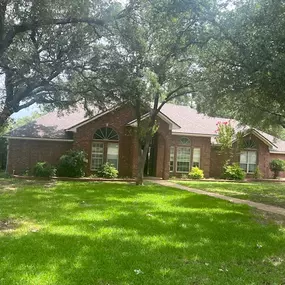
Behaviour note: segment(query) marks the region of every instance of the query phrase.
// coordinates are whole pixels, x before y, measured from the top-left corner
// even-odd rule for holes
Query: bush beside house
[[[100,167],[98,171],[96,171],[96,175],[99,177],[106,178],[117,178],[118,176],[118,170],[111,164],[107,162]]]
[[[86,159],[86,154],[84,151],[78,150],[70,150],[65,154],[61,156],[58,164],[57,167],[56,175],[59,177],[83,177],[85,174],[84,170],[85,170],[86,163],[87,157]]]
[[[285,171],[285,161],[280,159],[275,159],[271,161],[269,165],[270,169],[273,173],[273,177],[275,180],[278,176],[279,178],[280,172],[281,172]]]
[[[33,175],[36,177],[50,177],[54,176],[56,171],[55,167],[51,166],[49,163],[45,162],[37,162],[33,169]]]
[[[203,170],[198,167],[192,167],[191,171],[189,173],[189,178],[194,179],[202,179],[204,178],[204,174]]]
[[[225,179],[234,180],[244,180],[246,175],[245,171],[240,167],[238,163],[234,163],[231,165],[225,165],[224,168],[224,177]]]

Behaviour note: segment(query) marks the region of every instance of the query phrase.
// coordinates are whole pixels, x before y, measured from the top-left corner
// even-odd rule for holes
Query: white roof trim
[[[281,151],[273,150],[268,152],[272,153],[270,154],[285,154],[285,151]]]
[[[195,133],[194,133],[178,132],[173,132],[172,135],[181,136],[189,136],[204,137],[213,137],[217,135],[213,134],[209,134]]]
[[[170,130],[176,129],[180,129],[181,128],[178,124],[173,121],[168,117],[161,112],[160,112],[156,115],[164,121],[169,124],[170,128]],[[128,123],[127,122],[127,126],[136,127],[137,127],[137,119],[135,119]],[[142,116],[141,115],[141,120],[143,120],[147,118],[151,114],[147,113]]]
[[[252,129],[252,133],[257,136],[260,140],[264,142],[265,144],[270,145],[277,148],[277,146],[272,142],[266,138],[261,134],[260,134],[258,130],[254,129]]]
[[[16,137],[6,136],[4,137],[8,139],[23,140],[30,140],[47,141],[64,142],[72,142],[75,140],[71,139],[61,139],[57,138],[59,139],[54,138],[56,139],[50,138],[40,138],[24,137]]]
[[[260,134],[258,130],[254,129],[247,129],[245,132],[245,133],[243,137],[248,136],[246,135],[252,134],[254,135],[266,144],[266,145],[271,146],[277,148],[279,148],[276,145],[266,138],[261,134]],[[236,142],[237,139],[235,139],[234,138],[233,143]]]
[[[96,115],[91,118],[85,120],[80,123],[77,124],[65,130],[66,131],[76,132],[78,128],[86,124],[103,116],[115,110],[121,106],[117,106],[115,107],[114,107],[108,110],[103,112]]]

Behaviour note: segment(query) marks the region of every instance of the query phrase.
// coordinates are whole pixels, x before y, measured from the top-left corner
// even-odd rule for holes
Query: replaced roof
[[[85,117],[85,112],[83,108],[79,108],[72,112],[64,112],[59,115],[58,112],[52,112],[45,115],[28,124],[13,130],[5,136],[7,137],[20,138],[31,138],[68,139],[69,137],[67,131],[75,131],[76,128],[100,117],[108,112],[101,112],[97,110],[94,117]],[[229,119],[215,117],[211,117],[200,114],[194,109],[187,106],[183,106],[171,104],[165,104],[162,109],[162,115],[176,126],[171,130],[174,135],[205,136],[214,137],[216,134],[217,126],[217,122],[227,122]],[[254,130],[265,139],[264,140],[269,142],[271,152],[285,152],[285,142],[259,130]],[[236,129],[240,129],[237,121],[231,120]],[[243,129],[250,129],[246,125]],[[135,121],[129,122],[134,124]]]

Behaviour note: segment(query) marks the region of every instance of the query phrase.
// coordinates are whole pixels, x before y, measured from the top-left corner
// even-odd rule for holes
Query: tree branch
[[[14,38],[17,34],[22,33],[28,31],[32,31],[37,29],[41,27],[55,25],[63,25],[72,24],[85,23],[91,25],[91,24],[96,25],[103,26],[106,22],[100,19],[86,18],[68,18],[66,19],[52,19],[44,21],[40,22],[42,21],[25,22],[11,27],[6,34],[6,36],[1,38],[0,47],[0,58],[6,50],[12,43]]]

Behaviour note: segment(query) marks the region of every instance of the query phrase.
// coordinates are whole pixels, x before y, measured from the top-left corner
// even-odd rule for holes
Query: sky
[[[31,106],[18,112],[13,114],[11,117],[15,119],[18,119],[23,117],[32,115],[33,112],[38,111],[40,110],[38,106],[36,105],[32,105],[34,106]]]

